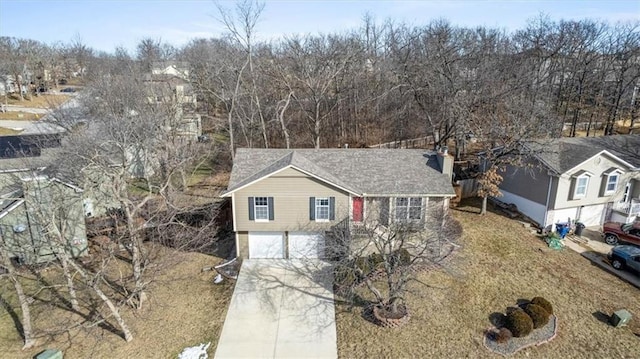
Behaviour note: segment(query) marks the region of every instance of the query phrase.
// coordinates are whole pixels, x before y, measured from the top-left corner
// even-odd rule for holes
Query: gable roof
[[[432,166],[434,154],[425,154],[425,150],[385,149],[254,149],[242,148],[237,150],[227,192],[222,195],[227,196],[239,189],[286,168],[294,168],[333,186],[357,195],[420,195],[451,196],[455,195],[448,176]]]
[[[556,174],[563,174],[571,171],[585,162],[594,157],[601,155],[606,155],[617,161],[622,163],[630,168],[636,168],[640,167],[640,135],[618,135],[614,136],[594,137],[583,137],[563,138],[555,139],[543,144],[528,144],[528,146],[538,153],[535,156],[549,169]]]

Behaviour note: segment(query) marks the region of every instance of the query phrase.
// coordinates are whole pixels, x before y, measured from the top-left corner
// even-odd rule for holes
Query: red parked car
[[[618,244],[618,242],[625,242],[633,244],[640,246],[640,223],[629,223],[625,224],[616,222],[608,222],[603,225],[603,232],[604,240],[607,244],[614,245]]]

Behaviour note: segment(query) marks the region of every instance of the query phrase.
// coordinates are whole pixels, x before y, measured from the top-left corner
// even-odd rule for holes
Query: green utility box
[[[63,354],[60,350],[52,349],[47,349],[36,356],[35,359],[63,359]]]
[[[632,316],[627,310],[623,309],[622,309],[613,313],[613,314],[610,319],[611,324],[615,327],[621,327],[627,325],[630,320],[631,320]]]

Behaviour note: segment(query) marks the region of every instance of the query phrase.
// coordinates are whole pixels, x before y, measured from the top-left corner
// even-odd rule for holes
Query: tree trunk
[[[67,283],[67,287],[69,292],[71,306],[74,311],[79,312],[80,310],[74,283],[73,278],[69,270],[68,260],[66,252],[65,253],[61,253],[59,257],[63,271],[63,274]]]
[[[124,339],[129,343],[133,338],[131,332],[119,312],[117,308],[109,298],[100,288],[98,284],[98,278],[89,278],[89,274],[72,260],[69,261],[69,262],[87,282],[94,291],[102,301],[106,304],[110,311],[112,315],[122,330]]]
[[[133,338],[133,337],[129,329],[124,320],[119,313],[119,312],[113,303],[104,293],[98,286],[95,280],[91,287],[94,291],[107,306],[111,312],[116,321],[122,330],[125,341],[130,342]]]
[[[13,265],[10,260],[8,254],[4,248],[0,248],[0,257],[1,257],[3,266],[7,269],[9,277],[13,283],[21,307],[22,319],[22,334],[24,341],[23,350],[33,347],[35,345],[35,341],[32,336],[32,330],[30,310],[29,304],[23,288],[16,275]],[[0,246],[4,244],[1,242]]]
[[[279,111],[278,115],[281,126],[285,140],[286,148],[289,149],[290,147],[290,138],[284,119],[284,114],[290,103],[291,98],[294,92],[290,92],[287,97],[284,104],[282,109]]]
[[[482,205],[480,214],[482,215],[486,215],[487,209],[488,196],[484,195],[482,199]]]
[[[141,309],[146,296],[144,292],[142,277],[142,241],[139,235],[133,215],[129,207],[124,205],[126,217],[128,233],[132,247],[132,262],[134,282],[134,296],[137,301],[136,305],[137,309]]]

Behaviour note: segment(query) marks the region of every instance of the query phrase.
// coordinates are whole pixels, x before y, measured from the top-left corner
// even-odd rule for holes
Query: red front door
[[[353,197],[353,214],[352,218],[354,222],[362,222],[363,218],[363,198],[361,197]]]

